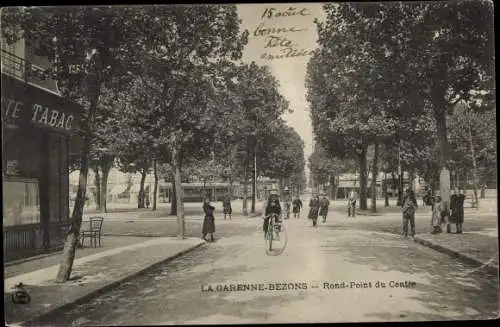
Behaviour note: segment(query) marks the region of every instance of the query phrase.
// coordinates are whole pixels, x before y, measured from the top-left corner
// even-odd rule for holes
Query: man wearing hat
[[[322,192],[321,195],[322,197],[320,201],[320,205],[319,216],[323,217],[323,223],[326,223],[326,218],[328,213],[329,201],[327,197],[326,198],[326,193]]]
[[[270,216],[270,215],[274,214],[278,215],[276,222],[279,223],[280,221],[281,209],[281,205],[280,205],[278,193],[276,189],[271,189],[270,192],[269,196],[264,212],[264,217],[263,228],[265,238],[266,236],[266,232],[268,227]]]

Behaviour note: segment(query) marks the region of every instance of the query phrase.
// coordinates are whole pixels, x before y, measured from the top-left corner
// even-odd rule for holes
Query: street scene
[[[489,2],[466,1],[454,3],[426,2],[108,6],[8,7],[1,11],[3,227],[5,324],[12,326],[63,326],[378,322],[409,321],[486,320],[498,318],[500,308],[493,7]]]

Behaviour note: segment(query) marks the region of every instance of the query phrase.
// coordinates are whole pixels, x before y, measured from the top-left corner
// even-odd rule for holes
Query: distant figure
[[[353,189],[349,194],[348,199],[348,215],[350,218],[352,214],[353,219],[355,217],[356,205],[357,200],[358,196],[356,190]]]
[[[320,201],[318,195],[314,195],[312,199],[310,201],[309,206],[310,208],[308,218],[312,220],[313,222],[313,227],[317,227],[317,222],[319,211],[320,205]]]
[[[224,220],[226,220],[226,216],[228,215],[230,220],[231,220],[232,210],[231,203],[231,199],[229,195],[230,194],[227,194],[224,199],[223,202],[223,208],[224,216]]]
[[[303,205],[302,201],[300,200],[299,196],[296,196],[292,203],[293,209],[294,218],[298,219],[300,214],[301,209]]]
[[[417,206],[417,202],[414,194],[411,189],[407,189],[405,195],[403,199],[402,211],[403,217],[403,236],[406,238],[408,235],[408,224],[410,224],[411,230],[411,237],[414,237],[415,233],[415,214]]]
[[[146,206],[148,209],[150,205],[150,201],[149,197],[146,197]]]
[[[425,194],[422,199],[423,203],[423,206],[432,206],[432,190],[430,188],[426,187]]]
[[[329,203],[330,205],[328,198],[327,198],[325,193],[322,193],[322,197],[320,201],[320,207],[319,214],[322,218],[323,216],[323,223],[326,223],[326,218],[328,213]]]
[[[213,233],[215,232],[214,213],[215,207],[212,206],[208,197],[205,197],[204,201],[203,208],[205,215],[205,216],[202,229],[202,237],[205,241],[209,241],[206,239],[206,235],[209,234],[211,235],[211,240],[213,243],[214,239]]]

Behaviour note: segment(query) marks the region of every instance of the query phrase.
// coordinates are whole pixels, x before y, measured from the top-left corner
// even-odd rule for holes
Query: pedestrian
[[[442,217],[445,210],[445,208],[440,195],[436,195],[434,198],[434,203],[432,212],[431,223],[432,229],[431,234],[437,234],[442,233],[441,222],[442,224]]]
[[[225,198],[223,200],[223,204],[224,220],[226,220],[226,216],[228,215],[229,216],[229,220],[231,220],[232,211],[231,202],[231,198],[229,194],[226,194]]]
[[[285,186],[283,194],[284,193],[283,198],[284,196],[285,214],[285,219],[289,219],[290,217],[291,208],[292,204],[292,200],[289,189],[290,188],[286,187]]]
[[[357,198],[357,194],[356,190],[353,189],[349,194],[348,199],[348,216],[351,217],[351,214],[354,219],[355,215]]]
[[[319,212],[320,205],[320,201],[318,195],[313,195],[313,196],[310,201],[309,206],[310,208],[308,218],[312,220],[313,224],[313,227],[317,227],[317,220]]]
[[[464,220],[464,202],[466,197],[466,193],[464,189],[461,189],[459,193],[456,205],[457,207],[456,233],[458,234],[462,234],[463,232],[462,228]]]
[[[299,218],[300,212],[303,205],[303,204],[298,195],[297,195],[293,201],[292,203],[294,216],[297,220]]]
[[[325,193],[322,193],[322,198],[320,201],[320,207],[319,214],[322,218],[323,216],[323,223],[326,223],[326,218],[328,213],[329,203],[330,205],[328,198],[327,198]]]
[[[457,187],[455,187],[450,197],[450,211],[449,220],[446,227],[447,229],[447,233],[451,233],[451,223],[453,223],[458,227],[459,204],[459,191]]]
[[[149,208],[150,204],[150,200],[148,196],[146,198],[146,207]]]
[[[411,230],[411,237],[414,237],[415,233],[415,213],[417,206],[417,202],[413,192],[410,188],[406,190],[406,193],[403,199],[402,207],[403,223],[403,235],[406,239],[408,236],[408,224],[410,224]]]
[[[207,240],[205,235],[210,234],[212,243],[214,239],[213,233],[215,232],[214,213],[215,207],[212,206],[208,197],[205,197],[204,201],[203,208],[205,215],[202,228],[202,237],[206,242]]]

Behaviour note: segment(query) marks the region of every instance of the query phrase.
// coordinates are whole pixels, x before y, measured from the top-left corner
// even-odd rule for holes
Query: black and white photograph
[[[4,293],[4,323],[9,326],[233,325],[246,324],[453,321],[498,319],[500,313],[495,74],[494,5],[490,0],[371,2],[328,2],[22,6],[3,7],[0,12]]]

